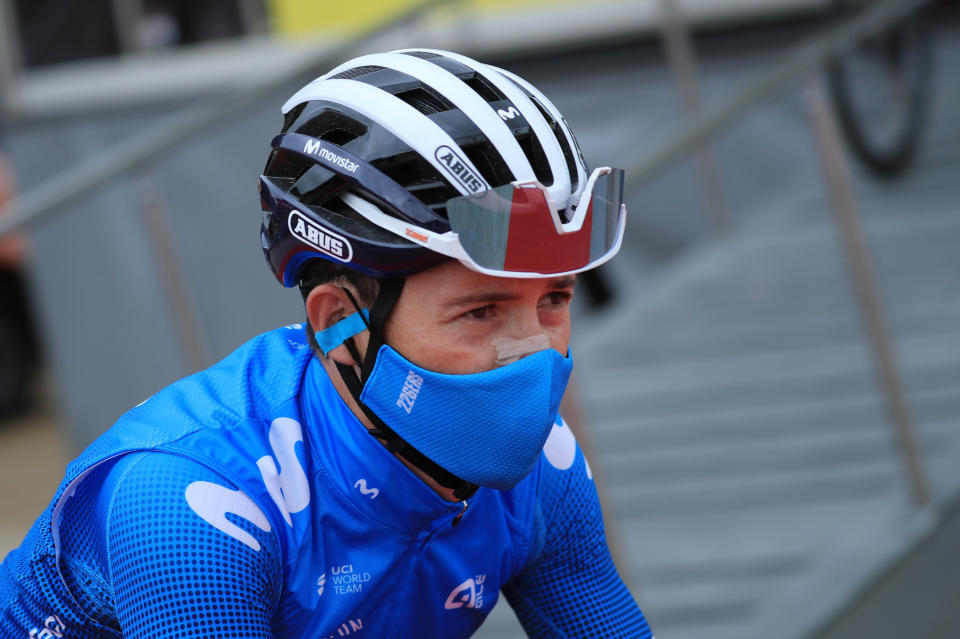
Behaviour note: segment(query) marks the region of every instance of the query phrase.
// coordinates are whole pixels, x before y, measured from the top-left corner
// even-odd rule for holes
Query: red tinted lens
[[[509,271],[551,273],[558,273],[579,269],[590,262],[590,244],[593,216],[593,203],[589,208],[583,225],[579,231],[558,234],[544,190],[537,188],[515,188],[512,201],[509,229],[502,269]]]
[[[623,172],[618,169],[607,169],[596,177],[592,191],[582,196],[590,198],[582,223],[575,231],[569,223],[569,230],[563,228],[552,209],[545,188],[537,184],[520,186],[506,185],[492,189],[479,196],[453,198],[447,202],[447,213],[453,230],[458,234],[460,244],[473,261],[483,268],[499,271],[550,275],[581,270],[602,259],[618,244],[622,230],[621,215]]]

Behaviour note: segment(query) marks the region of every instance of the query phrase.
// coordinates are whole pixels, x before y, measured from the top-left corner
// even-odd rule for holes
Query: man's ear
[[[326,283],[314,287],[308,295],[305,301],[305,307],[308,320],[313,331],[322,331],[357,311],[346,294],[340,286],[330,283]],[[350,366],[359,365],[354,359],[346,347],[341,344],[325,355],[338,363]],[[362,339],[359,345],[361,353],[365,351],[366,340]]]

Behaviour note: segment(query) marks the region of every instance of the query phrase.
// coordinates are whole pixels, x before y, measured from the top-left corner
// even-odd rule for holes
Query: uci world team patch
[[[349,262],[352,258],[352,247],[347,239],[315,223],[297,210],[292,210],[288,218],[288,227],[291,233],[301,241],[323,253],[344,262]]]

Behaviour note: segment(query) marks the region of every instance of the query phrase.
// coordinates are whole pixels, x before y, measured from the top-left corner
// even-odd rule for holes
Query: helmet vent
[[[418,87],[397,93],[394,95],[416,109],[422,114],[427,115],[444,112],[453,108],[453,105],[436,95],[422,87]]]
[[[357,67],[345,70],[329,78],[330,79],[354,79],[381,69],[383,68],[382,66],[370,65],[363,66]]]
[[[481,76],[475,73],[471,77],[465,78],[461,78],[467,85],[488,102],[497,102],[502,100],[506,100],[506,96],[502,94],[499,90],[489,83]]]
[[[550,168],[549,161],[538,139],[529,127],[524,131],[519,131],[515,132],[515,138],[529,161],[536,177],[539,182],[545,186],[552,186],[554,180],[552,172]]]
[[[342,147],[360,136],[355,131],[351,131],[344,129],[333,129],[323,133],[319,138],[323,140]]]
[[[345,113],[329,108],[324,108],[318,112],[313,111],[308,119],[297,128],[297,132],[318,138],[336,145],[342,146],[366,134],[368,130],[367,126],[363,123]]]
[[[575,156],[563,131],[560,123],[555,120],[535,96],[527,94],[528,96],[548,123],[562,151],[567,167],[571,184],[571,193],[576,192],[578,187],[578,174]]]
[[[487,141],[470,144],[461,144],[461,148],[468,158],[480,172],[487,182],[495,186],[511,183],[515,178],[497,150]]]
[[[451,187],[431,164],[417,154],[411,151],[391,158],[371,161],[374,166],[413,194],[424,204],[440,214],[445,214],[446,201],[460,194]]]
[[[405,51],[404,54],[423,59],[427,59],[427,60],[439,57],[444,57],[439,54],[431,52],[425,51]]]

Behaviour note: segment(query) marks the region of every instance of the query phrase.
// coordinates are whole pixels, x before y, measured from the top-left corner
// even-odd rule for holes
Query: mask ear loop
[[[362,312],[358,303],[351,291],[343,289],[368,329],[369,339],[366,353],[362,359],[361,372],[359,378],[352,366],[336,363],[340,374],[357,403],[374,426],[369,432],[372,436],[385,440],[388,451],[398,454],[446,488],[451,488],[455,499],[464,500],[472,496],[479,487],[451,473],[412,446],[401,437],[360,400],[364,385],[372,372],[378,351],[385,343],[383,331],[387,317],[399,298],[405,281],[401,278],[381,280],[381,288],[367,319]],[[355,361],[361,361],[358,349],[352,336],[344,342]]]
[[[360,307],[352,292],[348,288],[342,287],[345,293],[361,317],[369,332],[370,337],[365,355],[362,359],[360,380],[365,384],[371,373],[379,350],[385,343],[384,334],[384,328],[387,317],[397,302],[402,291],[405,280],[401,278],[382,279],[380,291],[369,313],[369,321],[360,311]],[[351,337],[352,354],[357,362],[361,362],[361,359],[353,354],[359,352]]]
[[[361,310],[358,303],[350,290],[345,287],[340,287],[347,296],[356,310],[359,317],[370,334],[370,339],[374,340],[374,332],[366,316]],[[353,335],[344,340],[343,344],[351,355],[356,365],[362,367],[364,359],[360,354]],[[361,381],[365,383],[367,376],[362,376]]]

